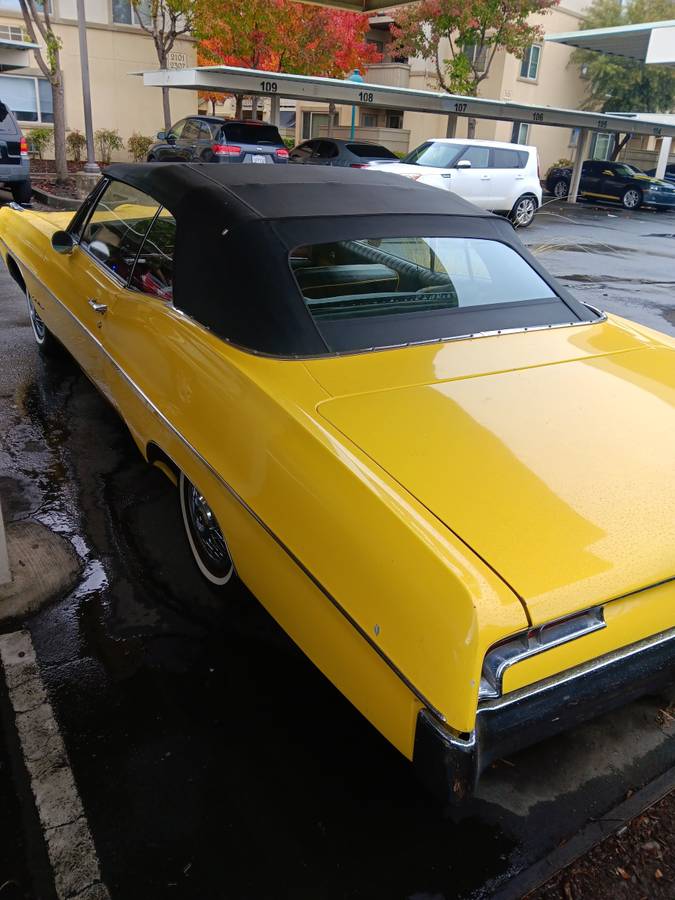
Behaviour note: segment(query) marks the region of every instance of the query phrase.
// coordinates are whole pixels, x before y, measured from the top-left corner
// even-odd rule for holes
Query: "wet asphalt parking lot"
[[[83,561],[77,587],[25,622],[0,629],[28,628],[89,824],[103,880],[113,900],[184,898],[242,900],[267,898],[444,900],[495,896],[508,883],[517,892],[518,874],[592,822],[602,821],[624,797],[675,766],[675,722],[660,712],[671,698],[654,696],[498,763],[485,774],[478,796],[461,821],[434,805],[418,785],[409,766],[312,666],[242,586],[222,595],[205,583],[194,568],[183,536],[175,491],[161,473],[144,464],[122,422],[70,360],[41,360],[34,347],[22,296],[3,268],[0,272],[0,489],[6,521],[32,518],[67,536]],[[550,204],[521,237],[555,274],[585,301],[675,335],[675,214]],[[0,681],[0,900],[56,897],[4,681]]]

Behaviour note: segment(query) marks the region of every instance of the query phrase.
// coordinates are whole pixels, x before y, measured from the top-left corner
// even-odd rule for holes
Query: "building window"
[[[512,130],[511,143],[518,144],[527,144],[529,135],[529,125],[525,123],[514,122]]]
[[[7,11],[22,14],[21,6],[19,0],[0,0],[0,11],[5,12]],[[39,11],[43,11],[44,5],[43,0],[36,0],[36,6]],[[52,4],[50,1],[49,8],[50,14],[52,11]]]
[[[615,140],[615,136],[610,133],[594,133],[591,143],[589,158],[596,160],[608,160],[613,152]]]
[[[378,123],[378,118],[376,114],[370,113],[365,113],[362,111],[360,115],[360,123],[361,127],[366,127],[373,128],[377,127]]]
[[[131,0],[112,0],[112,17],[115,24],[140,26],[139,15],[145,20],[151,18],[151,0],[142,0],[138,8],[133,6]],[[0,0],[0,3],[5,1]]]
[[[18,120],[23,122],[44,123],[50,123],[54,122],[51,88],[49,82],[45,79],[26,76],[16,76],[0,75],[0,95],[5,103],[15,114]]]
[[[529,80],[537,80],[541,53],[541,45],[537,44],[533,44],[527,50],[521,62],[520,77]]]
[[[367,38],[366,43],[375,47],[376,51],[380,54],[384,55],[384,42],[381,40],[371,38]]]
[[[302,140],[307,140],[313,138],[318,137],[324,128],[323,134],[327,133],[329,121],[329,114],[310,111],[303,111],[302,116]],[[338,125],[338,114],[335,112],[333,122],[334,127]]]
[[[7,40],[23,42],[27,41],[27,35],[23,28],[18,26],[0,25],[0,40]]]
[[[403,126],[403,111],[390,110],[386,112],[386,127],[389,128],[401,129]]]
[[[485,72],[486,66],[487,50],[487,46],[471,45],[466,45],[462,50],[463,53],[477,73]]]

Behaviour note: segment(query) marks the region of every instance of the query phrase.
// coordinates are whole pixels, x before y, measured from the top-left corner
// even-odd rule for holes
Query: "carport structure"
[[[601,114],[544,106],[530,105],[423,90],[418,90],[329,78],[280,73],[227,66],[211,66],[174,70],[155,70],[142,73],[145,86],[222,93],[235,93],[270,97],[272,101],[272,122],[277,125],[281,98],[368,107],[385,107],[392,110],[413,111],[448,116],[450,133],[457,116],[537,124],[558,127],[578,128],[579,132],[568,201],[576,202],[582,163],[585,157],[589,136],[592,131],[641,134],[671,137],[675,135],[675,124],[615,114]]]
[[[675,67],[675,19],[655,22],[546,35],[545,41],[635,60],[647,65],[662,65]],[[672,137],[664,132],[655,173],[657,178],[663,178],[672,144]],[[640,113],[633,117],[668,124],[675,122],[675,115],[655,115]],[[641,133],[633,129],[632,133]]]

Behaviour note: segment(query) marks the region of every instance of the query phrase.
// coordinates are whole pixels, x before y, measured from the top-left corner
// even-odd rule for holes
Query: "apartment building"
[[[125,141],[134,132],[152,136],[163,127],[161,90],[143,87],[141,79],[128,73],[159,67],[152,40],[140,27],[130,0],[85,0],[94,129],[116,129]],[[0,98],[14,110],[25,134],[34,126],[53,123],[50,85],[36,64],[33,52],[25,52],[25,66],[0,73]],[[84,130],[76,0],[50,0],[53,26],[62,43],[60,54],[64,80],[66,128]],[[23,40],[26,36],[18,0],[0,0],[0,39]],[[197,112],[197,95],[188,91],[175,91],[170,94],[173,121]],[[177,68],[196,66],[196,50],[192,39],[178,39],[169,64]],[[117,159],[129,159],[125,150],[116,153]]]
[[[488,77],[479,86],[478,96],[516,102],[579,109],[587,89],[577,67],[568,65],[572,50],[562,45],[541,42],[531,45],[522,61],[502,50],[495,55]],[[396,152],[408,152],[427,138],[447,136],[447,116],[362,107],[356,110],[358,137],[384,144]],[[389,26],[392,20],[387,13],[371,17],[369,40],[376,42],[384,57],[384,62],[368,67],[365,77],[366,82],[422,90],[439,90],[433,63],[421,59],[397,60],[390,52]],[[573,156],[577,138],[576,130],[549,127],[527,122],[517,123],[483,120],[477,120],[475,138],[532,144],[538,147],[542,171],[558,158]],[[561,4],[546,15],[534,15],[530,21],[541,25],[548,32],[569,32],[579,28],[587,0],[561,0]],[[329,115],[325,104],[299,103],[296,118],[296,136],[298,140],[328,134]],[[331,131],[336,138],[349,136],[351,107],[340,107],[335,110]],[[466,138],[468,120],[460,117],[457,121],[456,136]],[[602,155],[602,147],[598,144],[598,155]]]

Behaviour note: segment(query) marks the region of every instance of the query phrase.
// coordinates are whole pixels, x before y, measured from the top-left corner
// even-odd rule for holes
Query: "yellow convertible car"
[[[675,341],[582,304],[557,283],[523,247],[509,223],[442,192],[382,173],[316,167],[112,165],[75,216],[5,207],[0,213],[0,246],[9,271],[26,295],[35,340],[45,353],[63,344],[123,417],[142,454],[176,483],[186,534],[198,568],[227,597],[227,581],[236,573],[319,668],[448,801],[462,801],[490,761],[675,680]]]

